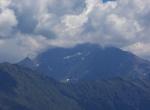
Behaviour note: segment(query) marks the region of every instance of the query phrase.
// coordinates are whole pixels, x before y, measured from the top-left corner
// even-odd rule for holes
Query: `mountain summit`
[[[150,75],[150,62],[138,57],[135,55],[129,52],[113,47],[102,47],[98,45],[92,44],[81,44],[83,45],[78,45],[74,47],[70,48],[63,48],[57,47],[49,49],[41,54],[31,61],[27,60],[23,60],[20,64],[30,68],[38,70],[58,80],[70,81],[70,80],[74,81],[83,80],[93,80],[104,79],[108,79],[116,77],[121,77],[142,78],[148,78]]]

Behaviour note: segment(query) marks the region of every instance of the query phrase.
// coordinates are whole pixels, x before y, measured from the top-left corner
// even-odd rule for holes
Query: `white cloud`
[[[9,6],[11,2],[11,0],[0,0],[0,9],[3,10]]]
[[[88,17],[91,12],[94,8],[98,6],[97,4],[99,4],[99,0],[87,0],[85,1],[86,5],[86,6],[82,13],[81,13],[78,15],[65,15],[65,16],[62,21],[62,23],[64,23],[66,25],[67,29],[67,31],[70,30],[81,27],[86,23],[88,22]]]
[[[12,11],[8,9],[1,12],[3,13],[0,13],[0,34],[1,36],[5,36],[9,35],[9,33],[13,30],[11,29],[17,25],[17,21],[13,11]]]
[[[67,47],[75,45],[79,43],[83,43],[87,42],[96,43],[103,45],[109,45],[118,47],[135,53],[141,56],[147,56],[150,54],[149,49],[145,48],[150,45],[150,37],[149,39],[150,31],[150,25],[149,21],[150,17],[150,0],[121,0],[111,1],[104,3],[100,0],[58,0],[60,1],[52,0],[34,0],[1,0],[4,1],[0,3],[0,35],[7,36],[11,35],[11,38],[0,39],[0,53],[13,59],[20,59],[28,55],[35,55],[44,49],[52,45],[58,46],[62,46]],[[19,53],[24,52],[24,55],[16,55],[19,49]],[[10,50],[14,51],[10,55]],[[5,50],[2,48],[6,48]],[[144,49],[141,51],[139,50]]]
[[[8,37],[12,31],[13,30],[13,26],[14,28],[17,24],[17,21],[14,11],[8,8],[8,7],[10,3],[10,1],[8,0],[9,1],[3,0],[0,2],[0,37]]]
[[[1,58],[0,56],[0,61],[6,61],[13,62],[17,62],[26,57],[34,58],[38,53],[47,48],[47,45],[49,45],[49,40],[42,36],[27,35],[19,33],[16,33],[15,37],[14,37],[7,39],[0,40],[0,49],[1,55],[0,53]]]
[[[68,29],[73,29],[78,28],[84,25],[88,20],[89,19],[85,16],[87,15],[81,14],[80,15],[76,16],[78,15],[72,15],[66,16],[62,22],[62,23],[66,23],[64,24],[66,25]]]
[[[138,42],[135,43],[130,45],[123,49],[136,53],[134,54],[136,54],[140,56],[144,56],[142,57],[145,58],[150,59],[150,53],[149,55],[150,49],[150,43]]]

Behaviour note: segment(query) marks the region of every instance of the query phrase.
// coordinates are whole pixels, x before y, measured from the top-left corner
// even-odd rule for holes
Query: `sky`
[[[150,20],[150,0],[113,0],[105,2],[101,0],[35,0],[16,0],[0,0],[0,62],[8,61],[11,62],[16,62],[26,57],[30,57],[33,58],[40,53],[48,48],[55,46],[64,47],[68,48],[82,43],[91,43],[98,44],[104,46],[112,46],[120,48],[131,52],[137,55],[146,59],[150,59]]]

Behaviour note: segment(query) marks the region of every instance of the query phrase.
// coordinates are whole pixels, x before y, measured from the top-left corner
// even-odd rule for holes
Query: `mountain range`
[[[0,64],[0,110],[57,110],[150,110],[150,81],[145,79],[145,80],[116,78],[104,80],[86,81],[81,81],[74,83],[69,82],[65,83],[59,82],[47,76],[32,70],[17,65],[13,65],[8,63],[3,63],[5,64]]]
[[[57,80],[66,81],[90,80],[109,79],[109,78],[118,77],[122,77],[143,78],[150,78],[150,62],[143,59],[129,52],[113,47],[102,47],[98,45],[94,44],[84,44],[69,48],[62,48],[56,47],[49,49],[38,56],[35,59],[31,60],[28,58],[25,59],[19,63],[20,65],[36,70],[40,71],[44,73]]]
[[[102,47],[98,45],[92,44],[83,44],[71,48],[67,48],[53,47],[42,53],[34,59],[26,58],[17,64],[3,63],[0,64],[0,110],[66,110],[150,110],[150,62],[139,57],[129,52],[113,47]]]

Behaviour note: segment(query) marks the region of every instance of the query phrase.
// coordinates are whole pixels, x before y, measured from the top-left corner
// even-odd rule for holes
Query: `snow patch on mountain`
[[[79,56],[83,55],[82,52],[79,52],[73,55],[65,56],[64,59],[66,60]]]

